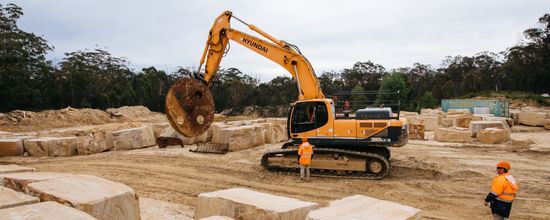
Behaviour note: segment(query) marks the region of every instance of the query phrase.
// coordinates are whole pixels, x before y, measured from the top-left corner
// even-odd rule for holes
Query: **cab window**
[[[299,133],[312,130],[324,126],[328,121],[328,111],[326,106],[324,102],[303,102],[295,104],[294,110],[292,114],[292,125],[291,125],[293,133]]]

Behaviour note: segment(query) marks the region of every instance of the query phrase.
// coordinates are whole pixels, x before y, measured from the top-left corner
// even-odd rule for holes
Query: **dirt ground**
[[[550,132],[539,129],[531,132],[520,132],[511,134],[515,141],[511,144],[503,145],[446,144],[433,141],[410,141],[408,145],[400,148],[392,148],[391,170],[389,175],[382,180],[365,180],[324,178],[314,177],[310,183],[301,182],[297,175],[279,174],[266,171],[260,165],[260,156],[267,151],[279,148],[280,144],[266,145],[251,149],[220,155],[192,153],[188,151],[191,146],[184,148],[151,148],[129,151],[108,152],[92,155],[63,158],[36,158],[22,157],[0,158],[0,163],[15,163],[25,166],[34,167],[41,171],[67,172],[79,174],[90,174],[125,183],[135,189],[142,200],[142,207],[148,204],[158,204],[157,199],[168,203],[160,209],[167,209],[179,218],[191,218],[196,199],[199,193],[237,187],[244,187],[263,192],[321,203],[326,206],[329,201],[356,194],[361,194],[381,199],[393,201],[418,208],[423,210],[424,219],[490,219],[490,209],[483,206],[483,199],[489,190],[491,181],[495,174],[495,164],[501,159],[510,160],[512,165],[511,172],[519,183],[521,188],[512,209],[511,219],[550,219]]]

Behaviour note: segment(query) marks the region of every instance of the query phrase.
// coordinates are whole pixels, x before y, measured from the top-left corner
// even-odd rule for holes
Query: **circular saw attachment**
[[[190,137],[198,136],[206,131],[210,126],[214,117],[214,102],[210,91],[205,84],[198,80],[189,78],[183,78],[176,81],[170,88],[167,94],[165,106],[168,119],[174,129],[185,136]]]

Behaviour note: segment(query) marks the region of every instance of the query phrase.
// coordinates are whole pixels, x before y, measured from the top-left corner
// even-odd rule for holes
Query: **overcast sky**
[[[535,27],[539,17],[550,12],[550,0],[470,0],[452,1],[430,0],[401,0],[385,1],[363,0],[318,0],[238,1],[182,0],[178,1],[98,0],[57,0],[45,1],[16,0],[3,3],[13,2],[22,7],[25,14],[18,23],[23,30],[43,36],[55,49],[47,57],[59,63],[66,52],[88,49],[101,48],[111,52],[112,56],[128,58],[130,67],[138,71],[142,68],[152,66],[171,72],[180,66],[197,68],[208,32],[215,18],[225,10],[232,10],[235,16],[259,27],[271,35],[297,45],[312,64],[319,76],[323,71],[349,69],[356,62],[370,60],[389,69],[412,66],[416,62],[439,67],[445,56],[465,55],[470,56],[483,51],[499,52],[520,42],[525,29]],[[267,81],[278,75],[290,76],[283,68],[237,44],[232,42],[231,50],[221,63],[222,68],[234,67],[263,81]],[[247,28],[232,19],[232,27],[248,33],[253,33]]]

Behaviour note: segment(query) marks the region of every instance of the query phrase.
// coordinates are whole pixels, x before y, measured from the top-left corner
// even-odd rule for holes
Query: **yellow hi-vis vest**
[[[299,164],[304,165],[308,165],[311,163],[311,159],[313,154],[313,150],[312,145],[307,142],[300,144],[299,148],[298,149],[298,155],[300,155]]]
[[[491,189],[491,193],[497,196],[496,200],[497,200],[508,203],[512,203],[516,196],[516,194],[519,188],[513,176],[508,173],[505,173],[498,176],[493,179]]]

